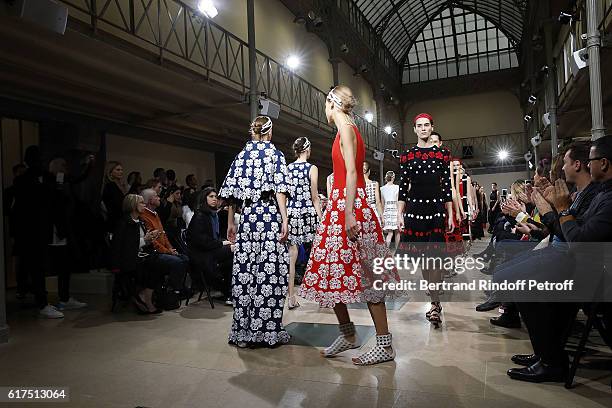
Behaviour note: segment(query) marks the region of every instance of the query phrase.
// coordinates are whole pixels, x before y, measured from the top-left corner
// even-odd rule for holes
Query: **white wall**
[[[411,106],[408,111],[408,118],[405,131],[407,143],[416,143],[416,136],[413,130],[412,118],[422,112],[430,113],[434,119],[436,130],[442,134],[445,139],[453,139],[523,132],[523,114],[518,99],[509,91],[497,91],[485,93],[439,99],[428,99],[424,94],[424,100]]]
[[[177,175],[177,182],[183,186],[186,175],[195,174],[200,184],[207,179],[215,180],[215,158],[213,153],[145,141],[143,140],[108,134],[107,139],[107,160],[113,160],[120,161],[123,165],[125,178],[132,171],[140,171],[144,182],[151,178],[155,168],[174,169]]]

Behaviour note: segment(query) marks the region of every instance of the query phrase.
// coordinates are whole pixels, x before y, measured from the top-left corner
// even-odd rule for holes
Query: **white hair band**
[[[332,90],[328,93],[327,98],[327,99],[331,101],[339,107],[341,108],[343,104],[343,103],[340,97],[334,93],[334,90]]]

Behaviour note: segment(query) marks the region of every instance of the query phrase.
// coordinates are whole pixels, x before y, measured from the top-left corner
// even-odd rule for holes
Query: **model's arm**
[[[318,169],[316,165],[312,165],[309,172],[311,191],[311,198],[319,219],[322,220],[322,212],[320,200],[318,193]]]
[[[346,189],[345,212],[345,226],[349,239],[353,240],[357,238],[358,229],[356,220],[353,213],[356,190],[357,172],[355,166],[356,136],[353,128],[347,124],[340,127],[339,131],[340,135],[341,150],[344,160],[346,171]]]
[[[382,220],[383,211],[383,207],[381,199],[380,188],[379,184],[378,182],[374,182],[375,189],[376,207],[379,213],[379,215]]]

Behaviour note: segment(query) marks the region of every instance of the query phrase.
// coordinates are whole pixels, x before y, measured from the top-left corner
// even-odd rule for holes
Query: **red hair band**
[[[425,118],[429,120],[432,125],[433,125],[433,118],[430,114],[426,113],[419,113],[413,120],[413,125],[416,125],[416,121],[421,118]]]

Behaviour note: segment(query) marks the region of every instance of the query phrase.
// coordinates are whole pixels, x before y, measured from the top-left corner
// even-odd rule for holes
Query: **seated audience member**
[[[534,199],[545,219],[550,219],[552,212],[559,224],[559,229],[551,225],[555,235],[551,244],[546,248],[534,251],[528,256],[500,267],[494,280],[505,280],[530,279],[562,281],[566,279],[576,279],[576,286],[586,282],[593,286],[598,284],[598,271],[581,265],[589,260],[573,258],[584,254],[574,253],[572,243],[597,242],[612,242],[612,136],[595,140],[590,148],[588,158],[578,157],[584,149],[574,144],[565,155],[563,169],[567,178],[575,182],[578,192],[573,202],[565,181],[558,179],[552,188],[534,191]],[[534,382],[565,382],[569,366],[565,346],[567,336],[578,309],[577,303],[541,301],[537,302],[520,302],[518,306],[528,330],[534,353],[530,355],[514,355],[511,361],[526,367],[509,369],[508,374],[513,379]],[[590,171],[590,179],[599,184],[598,191],[586,209],[585,200],[593,196],[592,188],[585,176],[588,167]],[[581,262],[579,270],[575,266],[575,262]]]
[[[145,188],[154,190],[161,198],[162,184],[162,182],[157,178],[153,178],[148,180],[145,184]]]
[[[156,257],[160,263],[166,266],[166,270],[168,275],[170,286],[177,291],[183,289],[183,283],[189,267],[188,258],[186,255],[179,254],[169,241],[166,233],[163,228],[162,223],[156,211],[160,204],[160,199],[157,193],[151,189],[146,189],[141,193],[145,203],[145,210],[140,214],[140,218],[145,224],[147,231],[152,231],[156,230],[160,232],[159,236],[153,240],[152,245],[157,253]]]
[[[535,247],[548,234],[540,227],[545,228],[539,221],[539,215],[531,199],[523,180],[518,180],[511,185],[511,196],[501,204],[501,209],[507,228],[503,231],[495,230],[494,249],[490,265],[482,272],[494,275],[496,266],[520,253],[526,253]],[[480,312],[489,311],[501,306],[502,312],[500,316],[491,318],[490,323],[494,325],[509,328],[521,328],[521,323],[518,310],[513,302],[500,303],[496,292],[492,292],[487,300],[475,308]],[[521,213],[521,218],[517,217]]]
[[[140,194],[140,193],[144,187],[143,185],[142,187],[142,180],[141,173],[139,172],[133,171],[128,174],[127,181],[128,194]]]
[[[166,172],[167,186],[169,188],[173,186],[177,186],[176,176],[176,172],[172,169],[168,169]]]
[[[196,204],[197,208],[187,230],[187,238],[189,259],[192,263],[192,279],[196,287],[201,284],[199,272],[204,271],[206,281],[214,288],[222,292],[227,304],[231,304],[231,281],[233,254],[233,245],[228,241],[221,238],[220,218],[217,212],[217,191],[211,186],[197,193]]]
[[[171,185],[168,189],[167,205],[168,207],[168,215],[165,221],[162,218],[163,225],[171,244],[181,252],[185,252],[181,236],[182,215],[181,194],[180,188],[176,185]]]
[[[119,222],[113,236],[111,247],[111,271],[115,273],[132,274],[135,278],[138,292],[132,299],[134,304],[142,314],[153,314],[162,312],[152,302],[153,291],[161,287],[163,280],[162,266],[156,260],[156,256],[152,255],[151,244],[160,236],[161,231],[156,229],[147,231],[144,225],[139,218],[145,209],[144,198],[138,195],[129,194],[124,198],[123,208],[124,216]]]
[[[189,194],[194,193],[198,191],[198,182],[196,177],[194,174],[190,174],[188,175],[187,175],[185,180],[186,184],[184,194]]]

